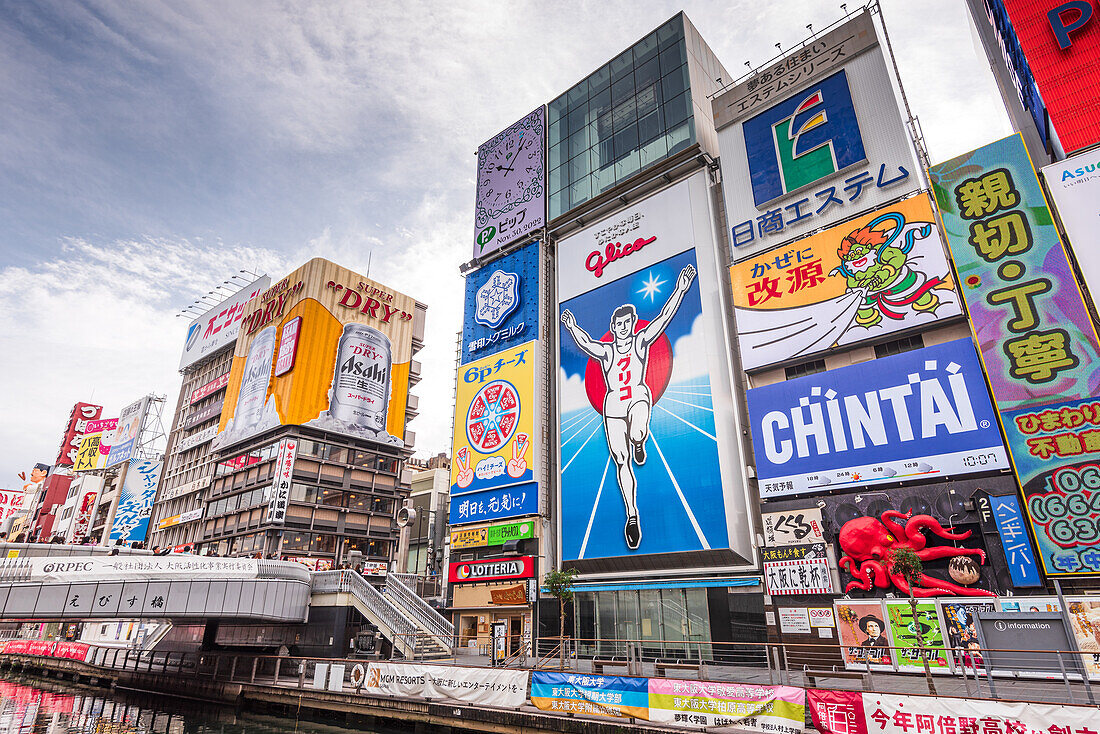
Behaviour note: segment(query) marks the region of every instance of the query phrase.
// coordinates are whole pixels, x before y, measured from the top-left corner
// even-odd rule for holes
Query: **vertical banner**
[[[1016,134],[930,168],[935,194],[988,376],[999,408],[1006,411],[1098,394],[1100,386],[1100,363],[1096,335],[1021,136]],[[1014,457],[1020,447],[1013,446]]]
[[[129,544],[146,539],[152,506],[164,462],[140,461],[133,461],[128,468],[109,536],[110,540],[122,544]]]
[[[271,490],[268,508],[268,517],[271,522],[279,524],[285,523],[285,517],[292,483],[294,466],[296,458],[297,438],[286,438],[281,441],[275,465],[276,471]]]
[[[125,407],[121,412],[109,441],[110,451],[104,466],[108,467],[117,465],[129,460],[133,455],[140,436],[143,423],[149,404],[149,398],[146,396]]]
[[[1100,394],[1100,354],[1097,337],[1021,136],[1016,134],[931,168],[931,178],[988,376],[996,400],[1045,571],[1051,575],[1100,573],[1100,495],[1093,488],[1100,489],[1100,414],[1092,402],[1081,398]]]
[[[1066,232],[1067,238],[1079,265],[1086,284],[1094,299],[1100,299],[1100,252],[1096,246],[1096,226],[1100,219],[1100,171],[1098,165],[1100,154],[1095,150],[1044,167],[1042,172],[1052,199]]]

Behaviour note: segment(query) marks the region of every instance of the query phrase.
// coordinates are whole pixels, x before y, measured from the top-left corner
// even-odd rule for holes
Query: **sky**
[[[732,74],[760,64],[806,37],[808,23],[820,29],[842,16],[839,4],[814,0],[678,2],[441,2],[369,0],[302,3],[205,0],[21,0],[0,4],[0,362],[0,488],[22,485],[16,474],[55,457],[71,405],[80,400],[103,404],[108,417],[144,393],[167,395],[165,421],[169,422],[181,382],[177,368],[188,320],[176,314],[241,269],[279,277],[317,255],[378,280],[428,305],[419,416],[411,424],[419,456],[450,450],[455,336],[461,325],[462,282],[457,266],[470,257],[478,145],[562,92],[682,9]],[[932,162],[942,161],[1012,132],[963,5],[955,0],[883,0],[882,9],[910,106],[919,119]]]

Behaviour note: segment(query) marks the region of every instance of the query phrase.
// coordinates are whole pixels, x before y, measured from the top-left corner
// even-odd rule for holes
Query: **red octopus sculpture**
[[[872,517],[857,518],[846,522],[839,533],[839,543],[845,554],[838,563],[855,578],[846,585],[845,592],[857,588],[867,591],[874,587],[889,588],[891,584],[904,593],[910,594],[909,585],[905,578],[892,570],[889,555],[893,549],[907,549],[912,551],[923,561],[966,555],[977,556],[983,565],[986,554],[981,550],[947,546],[927,548],[926,528],[945,540],[962,540],[968,538],[972,532],[954,533],[942,527],[934,517],[888,510],[881,515],[881,521]],[[977,596],[995,596],[993,592],[960,586],[948,581],[921,574],[919,584],[913,584],[912,595],[921,598],[942,595]],[[899,525],[894,519],[904,520]]]

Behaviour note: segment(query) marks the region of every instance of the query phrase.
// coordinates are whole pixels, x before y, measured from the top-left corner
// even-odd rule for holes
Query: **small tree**
[[[888,572],[900,575],[906,580],[917,646],[922,662],[930,695],[937,695],[937,693],[925,653],[922,626],[917,610],[917,601],[913,592],[914,587],[920,580],[923,575],[923,564],[918,555],[910,549],[896,548],[889,553],[888,560]]]
[[[558,599],[560,607],[560,636],[561,666],[564,670],[565,660],[565,606],[572,603],[574,599],[573,587],[576,573],[575,569],[564,570],[552,569],[544,577],[544,585],[551,595]]]

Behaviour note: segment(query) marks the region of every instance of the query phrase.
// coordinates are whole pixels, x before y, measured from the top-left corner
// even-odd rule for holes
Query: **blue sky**
[[[423,454],[449,449],[455,332],[460,328],[461,279],[456,272],[472,236],[475,152],[482,141],[565,89],[682,8],[731,72],[762,62],[804,37],[806,22],[821,27],[840,16],[839,5],[800,0],[765,5],[758,2],[385,2],[143,2],[18,0],[0,7],[0,295],[0,447],[0,487],[15,485],[17,472],[53,458],[69,408],[80,399],[103,403],[108,415],[149,390],[167,395],[170,408],[179,390],[178,358],[187,325],[177,311],[241,268],[279,276],[316,254],[363,272],[370,256],[372,276],[429,305],[420,416],[411,424]],[[962,2],[884,0],[884,11],[912,108],[920,118],[933,161],[943,160],[1010,132],[986,62],[978,56]]]

